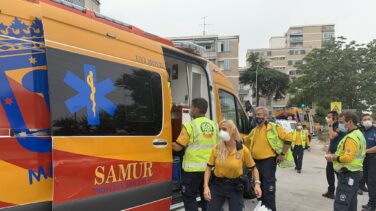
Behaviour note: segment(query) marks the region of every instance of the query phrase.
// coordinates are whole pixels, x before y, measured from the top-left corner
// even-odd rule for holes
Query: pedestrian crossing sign
[[[333,111],[337,111],[337,113],[341,113],[342,109],[342,103],[340,102],[331,102],[330,107],[332,112]]]

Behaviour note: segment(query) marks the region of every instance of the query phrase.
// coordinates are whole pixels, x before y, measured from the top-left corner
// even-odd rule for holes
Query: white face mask
[[[368,128],[372,127],[372,121],[366,120],[367,121],[363,121],[362,124],[364,127],[368,129]]]
[[[297,126],[297,129],[300,130],[302,129],[302,126]]]
[[[230,141],[231,138],[228,132],[226,131],[220,130],[220,136],[223,141],[226,142]]]

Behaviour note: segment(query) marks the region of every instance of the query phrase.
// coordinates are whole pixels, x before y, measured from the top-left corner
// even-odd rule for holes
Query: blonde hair
[[[239,132],[236,126],[232,120],[228,120],[224,119],[219,124],[219,129],[220,129],[222,125],[226,123],[230,125],[230,127],[227,132],[230,134],[230,137],[234,137],[236,142],[242,139]],[[223,140],[222,141],[221,138],[216,147],[217,153],[217,160],[218,158],[220,162],[224,162],[227,157],[229,156],[230,152],[228,151],[226,146]]]
[[[268,108],[261,106],[259,108],[258,106],[255,110],[255,112],[256,112],[260,110],[262,111],[264,115],[268,115],[269,110],[268,109]]]

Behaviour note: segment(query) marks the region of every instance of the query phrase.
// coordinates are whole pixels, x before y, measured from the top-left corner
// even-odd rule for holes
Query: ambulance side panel
[[[46,60],[43,29],[40,14],[40,7],[36,4],[29,2],[17,0],[10,1],[6,0],[0,0],[0,129],[0,209],[9,210],[47,211],[51,209],[52,189],[51,140],[49,136],[50,118]]]

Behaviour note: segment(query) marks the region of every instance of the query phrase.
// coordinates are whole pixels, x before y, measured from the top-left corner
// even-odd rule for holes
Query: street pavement
[[[300,174],[296,173],[293,168],[285,169],[277,168],[277,207],[278,211],[329,211],[333,210],[333,200],[322,197],[322,193],[326,192],[327,188],[326,173],[325,174],[326,162],[324,156],[325,152],[323,144],[319,143],[314,138],[310,152],[305,151],[304,156],[302,173]],[[361,205],[367,204],[368,198],[368,193],[363,193],[363,195],[358,195],[358,211],[361,211]],[[257,200],[246,200],[245,202],[247,211],[252,211],[257,204]],[[227,210],[227,204],[225,204],[224,210]]]

